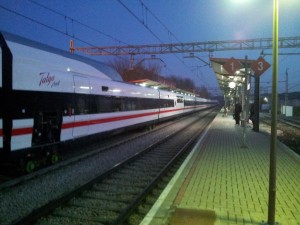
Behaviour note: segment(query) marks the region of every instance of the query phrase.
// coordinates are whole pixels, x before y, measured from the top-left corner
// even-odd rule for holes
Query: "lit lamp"
[[[236,87],[236,83],[232,81],[233,82],[229,82],[229,87],[232,89]]]

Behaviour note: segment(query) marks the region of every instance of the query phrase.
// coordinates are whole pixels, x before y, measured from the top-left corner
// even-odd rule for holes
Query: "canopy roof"
[[[234,58],[210,58],[211,65],[213,69],[217,79],[220,88],[222,92],[223,96],[227,96],[234,92],[234,87],[238,86],[236,87],[242,86],[243,83],[245,78],[245,69],[247,65],[248,74],[249,72],[253,72],[251,68],[252,63],[256,62],[256,60],[242,59],[234,59],[240,62],[240,69],[237,70],[232,74],[225,69],[224,66],[227,63],[231,63],[233,59]],[[230,88],[230,85],[234,85],[232,86]]]

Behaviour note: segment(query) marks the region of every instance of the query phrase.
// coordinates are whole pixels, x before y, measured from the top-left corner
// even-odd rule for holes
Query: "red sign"
[[[265,72],[270,66],[270,64],[266,61],[265,61],[263,57],[259,57],[256,61],[252,63],[251,68],[255,73],[255,74],[259,76]]]
[[[238,62],[240,61],[233,58],[230,58],[223,66],[223,67],[229,74],[234,75],[234,73],[238,70],[242,68],[242,66],[240,62]]]

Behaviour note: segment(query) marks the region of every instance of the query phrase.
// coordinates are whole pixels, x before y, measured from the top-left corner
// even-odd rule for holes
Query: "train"
[[[96,135],[112,133],[119,130],[125,130],[137,127],[154,125],[162,121],[198,110],[214,106],[218,102],[202,98],[186,93],[156,89],[125,82],[117,71],[105,64],[92,59],[65,51],[6,32],[0,32],[0,74],[0,162],[9,159],[22,159],[26,164],[27,171],[33,169],[34,165],[32,159],[35,155],[46,154],[52,156],[52,161],[58,158],[54,147],[66,143]]]

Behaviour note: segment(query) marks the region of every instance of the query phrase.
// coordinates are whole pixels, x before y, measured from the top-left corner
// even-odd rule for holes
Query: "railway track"
[[[277,133],[277,138],[291,149],[297,153],[298,154],[300,154],[300,122],[298,121],[293,120],[293,121],[281,118],[278,119],[277,128],[278,132]],[[267,132],[270,132],[271,120],[270,116],[268,115],[263,114],[260,118],[262,125]]]
[[[134,141],[139,138],[141,138],[150,134],[156,132],[181,121],[187,117],[182,117],[177,120],[168,121],[156,127],[156,129],[149,129],[145,132],[139,132],[125,133],[121,135],[111,137],[108,139],[102,140],[95,143],[85,143],[85,145],[76,146],[72,148],[64,149],[61,156],[61,161],[53,165],[48,165],[40,168],[33,172],[29,174],[25,174],[17,168],[16,171],[14,167],[9,167],[1,169],[0,176],[0,190],[9,188],[11,187],[38,177],[50,172],[67,166],[89,157],[99,154],[101,152],[108,151],[112,149]]]
[[[278,121],[279,125],[283,124],[287,126],[294,127],[292,128],[300,129],[300,121],[296,120],[294,120],[287,118],[280,118],[279,116]],[[270,124],[271,122],[271,115],[267,114],[261,114],[260,117],[261,120],[266,123]]]
[[[159,184],[174,165],[180,160],[187,155],[193,144],[206,125],[213,119],[216,114],[215,112],[213,117],[210,112],[210,116],[206,115],[206,120],[202,117],[198,117],[197,121],[192,121],[183,128],[167,135],[163,138],[115,166],[111,169],[87,183],[35,210],[28,215],[20,219],[13,224],[17,225],[34,224],[42,225],[53,224],[87,224],[91,225],[96,224],[119,224],[128,223],[130,217],[153,190]],[[200,123],[202,128],[200,130]]]
[[[5,225],[10,225],[32,212],[37,208],[50,202],[54,199],[58,199],[63,195],[71,190],[84,184],[133,155],[137,154],[140,150],[149,146],[158,141],[167,135],[179,130],[186,124],[195,120],[194,116],[199,116],[207,113],[207,111],[201,111],[184,119],[180,119],[162,126],[144,134],[142,136],[123,142],[111,144],[116,147],[99,149],[96,148],[82,156],[80,156],[70,159],[28,175],[19,178],[15,180],[8,181],[0,190],[0,224]],[[209,114],[214,114],[220,110],[217,109],[213,110],[209,110]]]

